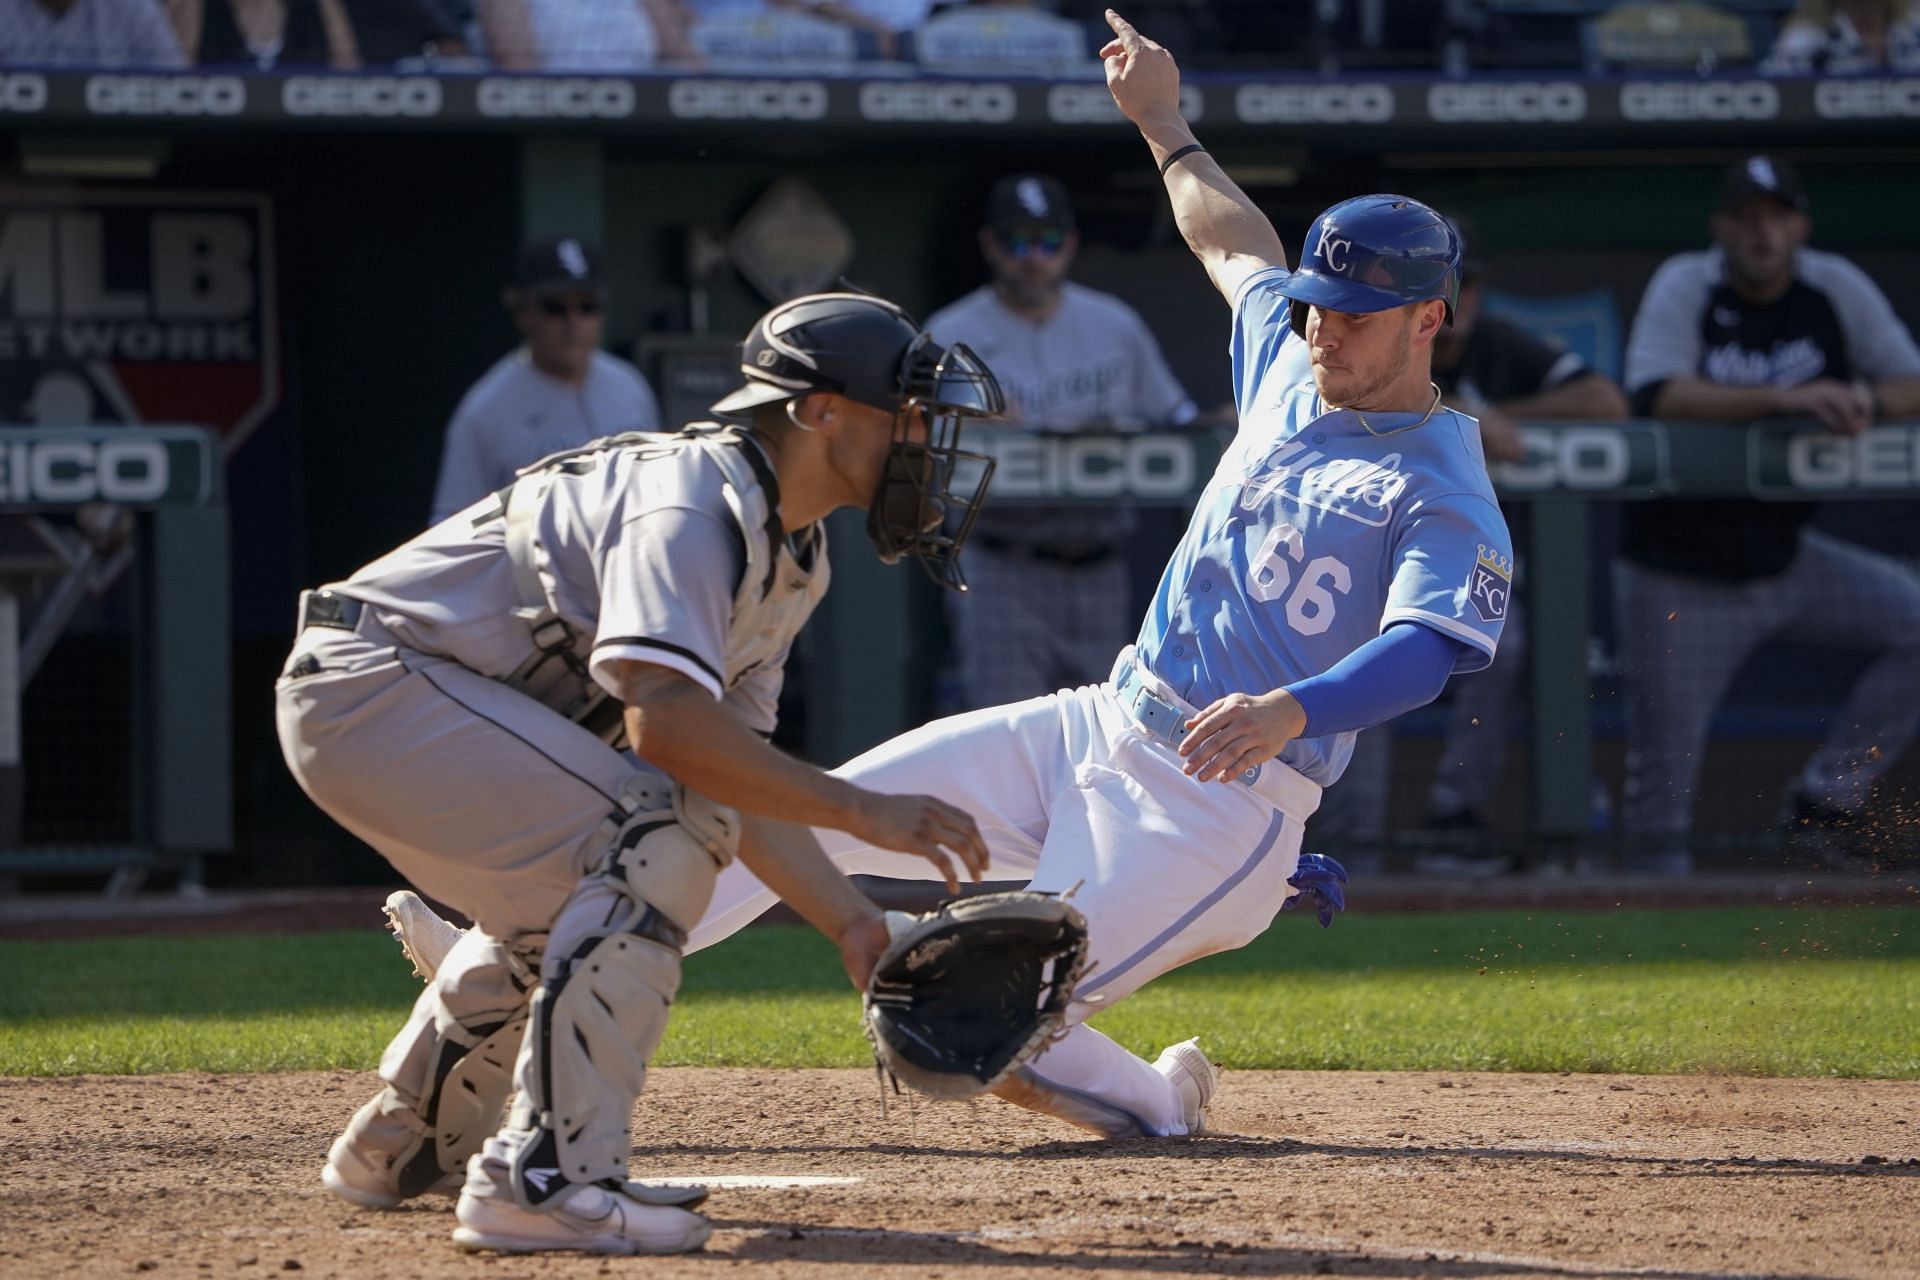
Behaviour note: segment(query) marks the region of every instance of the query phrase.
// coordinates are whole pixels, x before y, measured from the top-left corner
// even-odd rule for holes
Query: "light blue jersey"
[[[1365,414],[1326,408],[1315,391],[1305,341],[1289,331],[1289,301],[1274,289],[1287,273],[1278,267],[1252,276],[1238,291],[1231,351],[1240,432],[1222,458],[1163,576],[1136,643],[1137,659],[1201,708],[1232,692],[1265,693],[1325,671],[1393,623],[1417,622],[1462,643],[1455,672],[1477,671],[1490,664],[1506,614],[1513,564],[1509,534],[1492,492],[1475,422],[1444,407],[1421,423],[1419,414]],[[1348,763],[1355,735],[1351,732],[1294,740],[1279,759],[1322,786],[1336,782]]]

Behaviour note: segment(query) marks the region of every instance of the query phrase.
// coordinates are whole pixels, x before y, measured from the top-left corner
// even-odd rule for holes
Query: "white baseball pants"
[[[1146,1062],[1080,1021],[1190,960],[1243,946],[1266,929],[1292,890],[1304,821],[1318,801],[1320,788],[1276,762],[1264,766],[1258,784],[1199,782],[1184,774],[1174,749],[1150,737],[1120,705],[1110,682],[939,720],[883,744],[833,772],[877,792],[932,794],[973,814],[993,855],[987,878],[1028,880],[1034,890],[1067,893],[1089,921],[1091,966],[1069,1018],[1074,1029],[1029,1064],[1039,1084],[1161,1136],[1186,1133],[1181,1101],[1172,1085]],[[720,875],[708,914],[692,934],[689,951],[721,941],[773,906],[777,897],[737,862]],[[926,860],[864,846],[842,832],[817,831],[829,857],[845,872],[932,879],[938,873]]]

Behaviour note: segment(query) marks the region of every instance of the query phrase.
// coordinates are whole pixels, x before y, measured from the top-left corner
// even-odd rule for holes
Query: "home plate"
[[[648,1186],[703,1186],[714,1189],[791,1189],[858,1185],[865,1180],[860,1176],[790,1175],[718,1175],[712,1176],[680,1175],[634,1180]]]

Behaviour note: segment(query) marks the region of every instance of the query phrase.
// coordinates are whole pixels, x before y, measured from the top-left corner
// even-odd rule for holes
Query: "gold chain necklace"
[[[1362,427],[1372,436],[1378,438],[1414,429],[1424,424],[1440,406],[1443,394],[1436,384],[1429,382],[1434,393],[1432,402],[1424,414],[1416,421],[1405,426],[1385,431],[1377,431],[1358,409],[1351,410]]]

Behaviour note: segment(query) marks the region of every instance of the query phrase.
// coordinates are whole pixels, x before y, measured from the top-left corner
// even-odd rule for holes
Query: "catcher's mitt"
[[[1088,933],[1083,915],[1057,896],[1033,892],[1007,892],[962,899],[926,916],[908,917],[876,964],[864,1001],[864,1025],[880,1066],[916,1090],[938,1098],[966,1099],[991,1089],[1061,1031],[1075,985],[1085,969]]]

